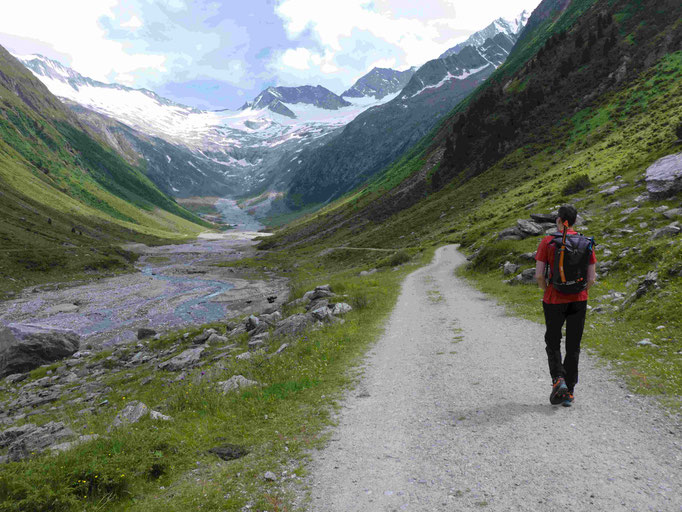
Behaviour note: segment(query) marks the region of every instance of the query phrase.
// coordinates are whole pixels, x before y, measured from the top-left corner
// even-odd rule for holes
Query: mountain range
[[[444,63],[440,67],[431,61],[424,66],[403,71],[374,68],[339,96],[321,86],[269,87],[237,110],[204,111],[178,104],[147,90],[99,82],[43,56],[17,56],[54,94],[63,99],[88,126],[106,139],[131,163],[136,162],[165,193],[178,197],[210,194],[234,197],[253,197],[267,191],[289,193],[289,198],[275,210],[289,209],[320,200],[330,186],[340,185],[344,191],[377,172],[379,168],[419,139],[441,115],[450,109],[503,62],[525,21],[522,14],[517,20],[498,20],[470,41],[475,42],[488,35],[480,45],[459,48],[451,53],[456,59],[435,59]],[[381,135],[349,125],[361,114],[371,112],[369,126],[380,126],[384,115],[389,124],[403,125],[386,144],[387,151],[380,151],[359,174],[357,155],[343,153],[341,174],[332,169],[334,183],[320,183],[320,187],[304,197],[298,192],[312,179],[311,167],[330,154],[339,155],[339,141],[327,149],[328,144],[342,137],[346,127],[350,127],[347,136],[357,132],[361,137]],[[399,93],[408,97],[380,110],[375,109],[394,101]],[[268,208],[259,208],[259,214],[267,214]],[[345,163],[346,156],[354,161]]]

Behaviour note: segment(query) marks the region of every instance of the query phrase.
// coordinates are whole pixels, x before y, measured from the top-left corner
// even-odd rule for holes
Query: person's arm
[[[545,269],[546,263],[542,261],[536,261],[536,266],[535,277],[539,287],[541,289],[544,291],[547,287],[545,276]]]
[[[591,264],[588,266],[587,277],[587,290],[588,290],[595,284],[596,280],[596,264]]]

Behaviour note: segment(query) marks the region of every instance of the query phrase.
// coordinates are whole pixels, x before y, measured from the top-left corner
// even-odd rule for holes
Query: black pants
[[[559,377],[564,377],[567,387],[572,391],[578,380],[578,366],[581,340],[583,332],[587,308],[587,301],[581,301],[562,304],[548,304],[543,302],[543,307],[546,325],[545,339],[549,368],[552,379]],[[566,352],[562,365],[561,354],[562,325],[566,322]]]

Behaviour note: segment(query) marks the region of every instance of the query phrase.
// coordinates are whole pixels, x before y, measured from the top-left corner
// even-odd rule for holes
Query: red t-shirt
[[[585,290],[575,294],[567,294],[556,291],[551,283],[546,288],[543,298],[543,302],[550,304],[560,304],[572,302],[584,301],[588,301],[588,291]],[[551,269],[554,263],[554,251],[547,245],[554,239],[550,234],[542,239],[539,245],[535,259],[540,262],[544,262]],[[590,259],[589,264],[596,264],[596,256],[593,250]],[[566,234],[577,234],[577,232],[569,229]]]

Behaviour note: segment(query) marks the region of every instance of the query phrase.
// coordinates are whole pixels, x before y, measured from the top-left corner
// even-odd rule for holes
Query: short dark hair
[[[559,217],[565,221],[567,221],[570,226],[572,226],[575,224],[577,217],[577,210],[574,206],[570,205],[564,205],[559,208],[558,214],[558,218]]]

